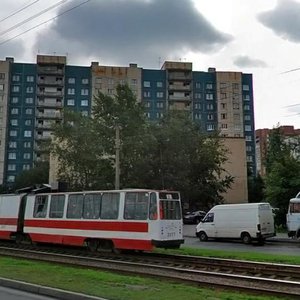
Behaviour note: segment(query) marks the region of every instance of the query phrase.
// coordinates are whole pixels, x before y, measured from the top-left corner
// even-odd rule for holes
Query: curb
[[[3,278],[0,277],[0,285],[4,287],[16,289],[35,294],[52,297],[59,299],[66,300],[107,300],[107,299],[94,296],[91,296],[79,293],[66,291],[61,289],[53,288],[48,287],[24,282],[20,281]]]

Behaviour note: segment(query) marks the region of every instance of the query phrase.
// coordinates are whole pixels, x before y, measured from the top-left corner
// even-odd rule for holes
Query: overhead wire
[[[25,6],[12,13],[6,17],[2,19],[0,19],[0,23],[10,18],[10,17],[14,16],[20,12],[24,11],[26,9],[31,6],[40,1],[41,0],[37,0],[33,2],[28,4]]]
[[[44,14],[53,9],[58,7],[59,6],[63,4],[69,0],[61,0],[61,1],[45,9],[30,17],[20,22],[5,30],[1,32],[0,31],[0,36],[4,35],[13,30],[23,25]]]
[[[73,10],[86,4],[92,0],[87,0],[77,5],[72,7],[61,13],[47,20],[32,27],[26,30],[21,33],[16,35],[1,42],[0,41],[0,46],[25,34],[41,26],[58,18]]]

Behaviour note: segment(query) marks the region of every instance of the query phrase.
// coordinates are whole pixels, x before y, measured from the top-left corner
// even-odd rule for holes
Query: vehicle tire
[[[244,244],[250,244],[251,242],[251,235],[250,237],[249,233],[242,233],[241,238]]]
[[[87,246],[89,250],[89,251],[93,252],[93,253],[98,251],[99,245],[99,241],[94,239],[92,239],[87,242]]]
[[[201,233],[200,231],[198,235],[200,240],[201,241],[207,241],[208,239],[208,238],[207,234],[203,231],[201,231]]]

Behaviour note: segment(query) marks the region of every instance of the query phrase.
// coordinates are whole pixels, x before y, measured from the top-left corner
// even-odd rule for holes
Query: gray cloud
[[[267,64],[263,61],[258,59],[254,59],[247,56],[238,56],[234,58],[234,64],[239,67],[257,67],[262,68],[267,67]]]
[[[174,56],[181,57],[188,51],[207,53],[219,51],[233,38],[228,34],[223,33],[214,28],[196,9],[191,0],[150,0],[146,1],[138,0],[96,0],[84,5],[57,19],[48,32],[40,32],[35,46],[45,52],[68,52],[77,57],[98,57],[102,61],[112,61],[119,63],[137,62],[143,64],[157,62],[159,57],[166,59]]]
[[[272,10],[262,13],[258,15],[258,20],[265,26],[269,28],[277,35],[287,40],[294,42],[300,42],[300,17],[299,19],[300,11],[300,3],[292,0],[279,0],[276,7]]]

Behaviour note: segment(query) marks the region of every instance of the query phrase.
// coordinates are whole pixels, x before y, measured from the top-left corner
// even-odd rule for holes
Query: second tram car
[[[180,192],[139,189],[128,189],[126,190],[92,191],[78,192],[29,194],[25,195],[0,195],[0,238],[23,240],[28,240],[32,242],[62,244],[66,245],[87,246],[91,251],[106,250],[132,250],[151,251],[154,247],[177,248],[183,243],[183,227],[180,197]]]

